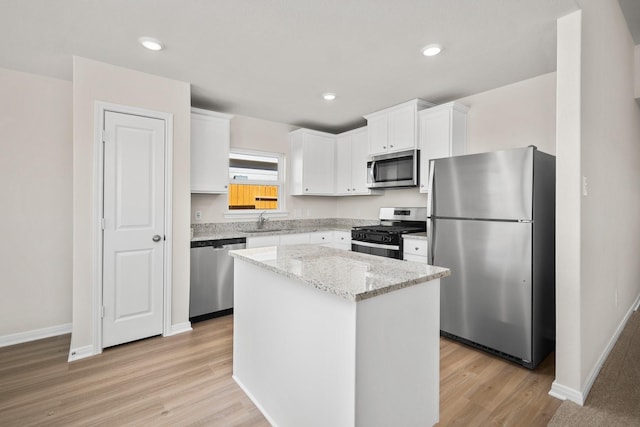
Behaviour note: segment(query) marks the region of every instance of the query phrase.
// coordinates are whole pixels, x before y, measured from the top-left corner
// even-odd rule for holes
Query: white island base
[[[360,300],[350,300],[274,272],[236,256],[235,264],[233,377],[273,426],[337,427],[344,426],[431,426],[439,421],[439,334],[440,282],[438,278]]]

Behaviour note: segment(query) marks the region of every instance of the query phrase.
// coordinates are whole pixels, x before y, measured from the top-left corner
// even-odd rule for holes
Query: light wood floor
[[[269,426],[264,418],[231,378],[232,366],[232,315],[195,324],[193,332],[165,338],[157,337],[107,349],[101,355],[68,364],[69,335],[56,337],[0,349],[0,426],[7,426],[226,426]],[[463,426],[546,426],[561,402],[546,395],[553,380],[554,362],[551,356],[534,372],[441,338],[441,421],[438,426],[458,425]]]

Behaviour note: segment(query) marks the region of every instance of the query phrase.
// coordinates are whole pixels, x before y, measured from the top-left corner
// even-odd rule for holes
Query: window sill
[[[290,216],[288,211],[278,211],[244,210],[228,210],[223,214],[224,218],[245,219],[257,219],[263,211],[264,212],[263,216],[266,218],[282,218]]]

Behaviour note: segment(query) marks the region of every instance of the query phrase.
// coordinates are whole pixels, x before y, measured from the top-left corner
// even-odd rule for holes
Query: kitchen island
[[[449,269],[313,245],[295,245],[231,251],[235,261],[233,378],[274,426],[424,426],[436,424],[439,416],[439,337],[440,278],[450,275]]]

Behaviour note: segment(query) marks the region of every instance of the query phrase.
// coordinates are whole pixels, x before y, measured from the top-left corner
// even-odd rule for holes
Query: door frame
[[[101,101],[96,101],[94,108],[94,162],[93,166],[94,176],[93,196],[92,289],[92,343],[95,354],[99,354],[103,351],[102,342],[103,271],[103,235],[102,222],[104,203],[104,151],[103,140],[104,118],[106,112],[114,112],[163,120],[165,133],[164,194],[165,199],[164,206],[164,235],[163,304],[163,337],[171,334],[172,320],[171,316],[172,300],[172,219],[173,203],[172,199],[173,179],[173,114]]]

